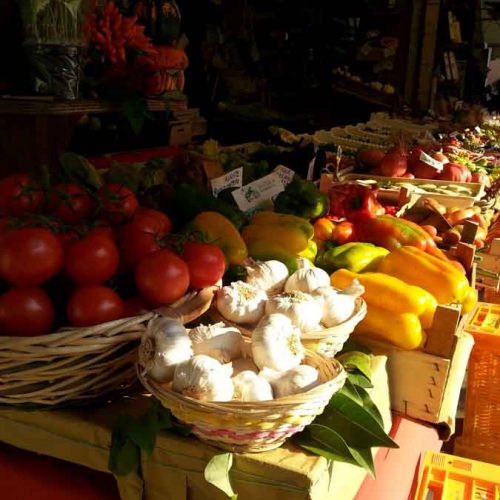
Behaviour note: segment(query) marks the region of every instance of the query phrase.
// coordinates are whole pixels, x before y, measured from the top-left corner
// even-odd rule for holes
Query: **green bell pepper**
[[[314,183],[295,177],[293,181],[278,195],[274,203],[275,211],[280,213],[289,214],[293,214],[308,219],[314,219],[323,216],[328,212],[329,206],[329,197],[324,193],[320,192]]]
[[[319,257],[316,262],[317,266],[331,273],[338,269],[346,269],[352,272],[358,273],[371,271],[375,271],[380,261],[390,252],[384,248],[376,246],[370,243],[352,242],[328,250]]]

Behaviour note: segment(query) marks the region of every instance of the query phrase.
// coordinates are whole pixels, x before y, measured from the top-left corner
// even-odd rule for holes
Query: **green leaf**
[[[358,387],[365,388],[373,388],[373,386],[371,382],[367,377],[360,373],[354,372],[348,372],[347,377],[348,380],[354,385]]]
[[[180,435],[186,437],[190,435],[192,430],[192,426],[188,425],[178,424],[180,423],[174,423],[172,429],[175,433]]]
[[[367,391],[361,387],[357,387],[357,392],[362,400],[362,404],[365,409],[372,415],[382,428],[384,425],[382,415]]]
[[[356,388],[348,378],[340,391],[338,392],[340,392],[348,397],[360,405],[363,405],[363,401],[358,392]]]
[[[138,447],[133,443],[131,439],[116,435],[116,437],[114,432],[108,463],[108,467],[115,475],[126,475],[136,469],[140,460],[140,452]]]
[[[372,477],[375,477],[375,470],[371,448],[354,448],[350,447],[350,450],[353,455],[358,463],[358,464],[362,465],[364,469],[368,471]]]
[[[305,432],[301,434],[298,440],[298,444],[305,449],[311,452],[322,456],[330,460],[342,461],[363,467],[373,475],[374,469],[373,460],[371,454],[369,459],[365,451],[349,446],[340,434],[335,429],[314,423],[308,426]]]
[[[371,353],[370,349],[356,342],[351,338],[349,338],[344,344],[342,351],[339,355],[353,351],[358,351],[367,354],[371,354]],[[333,243],[331,242],[326,242],[329,243]]]
[[[72,181],[78,184],[90,186],[96,189],[102,186],[102,180],[96,169],[83,156],[70,152],[66,152],[60,155],[59,160],[60,165],[65,175]]]
[[[385,432],[383,428],[373,416],[364,408],[345,395],[337,392],[331,399],[324,413],[314,421],[334,429],[339,432],[350,446],[362,448],[376,446],[387,447],[392,448],[397,446]]]
[[[237,495],[232,488],[229,476],[229,472],[232,466],[233,460],[233,453],[222,453],[224,454],[214,455],[205,468],[204,474],[205,480],[222,491],[233,500],[237,500]]]
[[[347,371],[353,371],[357,370],[371,380],[371,356],[365,353],[358,351],[350,351],[352,352],[344,353],[337,357],[338,361],[342,364]]]
[[[159,430],[158,421],[156,416],[153,412],[149,412],[136,419],[131,421],[127,428],[127,432],[129,437],[135,444],[149,455],[153,452]]]

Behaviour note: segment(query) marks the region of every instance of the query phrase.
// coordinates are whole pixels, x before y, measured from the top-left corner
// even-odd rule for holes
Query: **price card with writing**
[[[294,171],[287,167],[282,165],[278,165],[273,171],[273,173],[276,173],[280,178],[282,182],[285,187],[292,181],[295,175]]]
[[[257,208],[272,206],[272,201],[280,192],[284,191],[284,185],[279,175],[274,172],[242,187],[232,192],[232,196],[240,209],[245,212],[251,211]]]
[[[443,163],[437,160],[436,160],[429,155],[422,151],[419,158],[423,163],[425,163],[433,168],[434,168],[440,172],[443,168]]]
[[[222,176],[212,179],[211,181],[212,193],[216,198],[222,190],[229,188],[238,188],[242,186],[243,174],[243,169],[244,168],[240,167],[233,170]]]

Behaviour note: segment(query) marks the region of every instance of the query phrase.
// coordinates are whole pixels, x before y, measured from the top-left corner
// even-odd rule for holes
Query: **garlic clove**
[[[200,325],[190,330],[188,334],[192,342],[194,355],[203,354],[213,357],[222,363],[227,363],[241,356],[242,352],[242,345],[243,341],[239,329],[232,327],[227,327],[224,323],[220,322],[212,325]]]
[[[175,368],[178,364],[187,360],[193,355],[191,341],[184,326],[175,319],[164,317],[153,318],[148,324],[146,331],[142,336],[140,345],[138,351],[139,363],[145,373],[154,380],[161,383],[168,382],[173,378]]]
[[[264,291],[269,294],[273,294],[280,293],[283,289],[285,283],[289,276],[288,268],[282,262],[275,260],[270,260],[263,262],[255,261],[246,267],[247,275],[246,282]]]
[[[287,280],[284,288],[285,292],[301,291],[307,293],[311,293],[316,289],[323,286],[330,286],[330,278],[327,272],[317,267],[311,267],[309,268],[305,267],[297,270]]]
[[[231,400],[234,393],[234,387],[231,379],[232,371],[232,364],[223,365],[218,361],[206,355],[197,355],[176,366],[171,389],[186,396],[202,401],[217,401],[222,402]]]
[[[228,286],[223,287],[217,292],[216,301],[217,308],[222,315],[227,319],[237,324],[256,323],[264,314],[266,300],[267,296],[265,292],[249,284],[242,281],[237,281]]]
[[[313,367],[308,365],[300,365],[282,373],[278,373],[268,370],[261,371],[259,375],[269,381],[273,389],[273,393],[276,398],[280,398],[301,393],[306,392],[315,387],[321,383],[319,371]]]
[[[289,318],[282,314],[272,314],[263,317],[254,330],[252,336],[252,353],[255,364],[261,369],[266,367],[279,371],[284,371],[292,368],[300,364],[305,354],[304,349],[300,340],[300,331],[294,326]]]
[[[273,313],[283,314],[291,320],[293,325],[300,329],[301,332],[305,333],[318,330],[320,327],[320,323],[322,315],[322,306],[315,300],[313,296],[300,291],[293,291],[270,297],[266,304],[265,310],[267,314],[275,314]]]
[[[241,401],[267,401],[273,399],[273,391],[270,383],[266,379],[261,377],[252,371],[243,371],[232,378],[234,389],[233,399]]]

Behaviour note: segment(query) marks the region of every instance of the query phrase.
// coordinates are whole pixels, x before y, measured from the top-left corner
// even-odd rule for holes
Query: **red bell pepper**
[[[386,213],[383,207],[378,201],[376,195],[376,190],[369,187],[356,184],[336,184],[331,189],[329,193],[330,199],[330,215],[343,217],[353,222],[361,221],[373,218]]]

